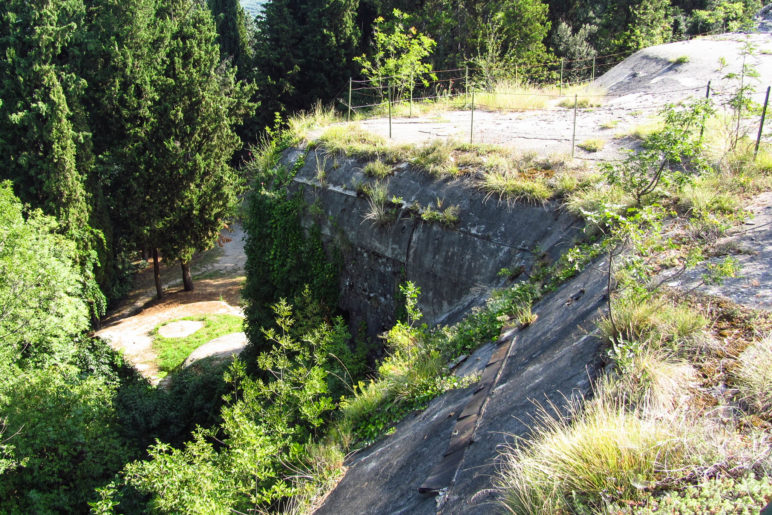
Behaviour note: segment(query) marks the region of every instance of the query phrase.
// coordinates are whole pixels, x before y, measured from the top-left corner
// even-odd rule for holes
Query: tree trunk
[[[163,289],[161,284],[160,273],[158,250],[157,248],[153,248],[152,255],[153,259],[154,275],[155,284],[157,293],[157,297],[159,300],[163,298]]]
[[[193,291],[194,289],[192,278],[190,270],[190,262],[185,262],[181,260],[182,275],[184,288],[185,291]]]

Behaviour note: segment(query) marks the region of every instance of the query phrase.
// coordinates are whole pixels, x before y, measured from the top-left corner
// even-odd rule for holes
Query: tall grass
[[[646,401],[631,406],[627,398],[628,390],[615,379],[607,378],[596,385],[593,400],[581,402],[574,400],[561,409],[553,405],[539,408],[528,439],[518,439],[504,451],[497,483],[504,506],[513,513],[590,513],[607,511],[612,506],[645,502],[658,490],[689,483],[694,478],[703,477],[708,471],[733,468],[737,471],[749,470],[763,453],[767,444],[763,435],[741,436],[724,420],[691,410],[685,402],[673,402],[687,391],[690,371],[684,376],[677,365],[669,364],[670,372],[651,372],[679,380],[664,389],[668,402],[654,403]]]
[[[739,356],[738,365],[733,374],[737,386],[739,390],[739,396],[743,403],[755,412],[768,418],[772,418],[772,334],[766,338],[750,346]]]
[[[575,96],[580,107],[590,107],[600,105],[606,90],[598,87],[587,85],[577,85],[562,87],[556,86],[536,87],[513,81],[500,81],[489,90],[475,93],[475,105],[481,108],[502,111],[512,111],[544,109],[554,105],[560,105],[566,107],[573,107]]]
[[[694,461],[690,458],[693,437],[680,424],[647,416],[639,412],[629,412],[621,405],[607,401],[601,393],[596,401],[589,402],[583,410],[573,402],[565,413],[553,407],[541,409],[534,422],[535,428],[528,441],[519,440],[504,453],[499,485],[504,505],[514,513],[542,514],[601,511],[609,501],[620,499],[635,500],[643,497],[645,489],[669,477],[667,470],[680,469]]]
[[[664,297],[655,297],[642,299],[635,295],[627,295],[623,294],[612,301],[612,316],[607,316],[600,319],[598,325],[601,333],[608,342],[620,341],[633,342],[641,342],[656,349],[665,346],[675,351],[679,350],[687,352],[695,348],[694,344],[703,336],[703,331],[707,325],[705,317],[688,306],[673,303]]]

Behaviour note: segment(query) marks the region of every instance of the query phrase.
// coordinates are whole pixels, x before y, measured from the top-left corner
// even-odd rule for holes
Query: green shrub
[[[149,460],[130,463],[125,470],[126,483],[151,497],[151,508],[162,511],[226,513],[232,510],[275,509],[301,490],[293,476],[304,467],[313,438],[319,436],[335,404],[330,394],[330,364],[337,368],[335,353],[350,338],[341,320],[334,327],[324,322],[296,339],[295,316],[287,302],[281,301],[272,307],[276,316],[275,325],[263,331],[265,340],[271,343],[269,351],[260,354],[257,360],[262,373],[256,378],[248,377],[243,362],[235,361],[225,376],[233,389],[222,412],[222,424],[217,433],[218,446],[213,445],[209,439],[215,432],[198,428],[192,439],[179,449],[159,442],[149,448]]]
[[[111,479],[126,460],[133,457],[132,451],[119,436],[118,421],[112,404],[115,388],[103,379],[94,377],[81,378],[75,367],[60,366],[41,369],[24,371],[14,368],[4,368],[0,386],[0,411],[7,422],[6,438],[13,436],[8,443],[13,446],[12,459],[22,465],[12,470],[6,470],[0,477],[0,496],[3,500],[3,510],[12,513],[50,513],[65,507],[74,510],[84,510],[87,501],[93,497],[94,488]]]
[[[82,281],[77,263],[75,244],[57,233],[58,227],[54,219],[43,215],[40,211],[25,213],[21,204],[14,195],[9,182],[0,182],[0,343],[0,362],[23,362],[27,365],[44,367],[50,364],[63,364],[73,357],[76,337],[89,328],[89,311],[83,299]]]
[[[246,265],[245,270],[246,280],[242,294],[245,304],[246,325],[245,330],[250,343],[245,351],[244,360],[249,363],[266,347],[261,328],[272,324],[273,316],[269,307],[281,298],[295,302],[308,286],[326,311],[337,305],[338,287],[339,254],[332,248],[329,257],[323,246],[318,227],[306,231],[301,224],[300,218],[304,203],[301,195],[290,195],[287,187],[297,170],[304,165],[300,159],[291,170],[278,166],[268,169],[256,170],[256,184],[261,184],[247,197],[244,216]]]

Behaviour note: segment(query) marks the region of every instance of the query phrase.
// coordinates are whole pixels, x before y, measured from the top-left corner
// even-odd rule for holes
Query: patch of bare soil
[[[161,268],[161,277],[165,292],[164,299],[156,300],[152,264],[147,262],[144,268],[135,276],[133,291],[104,319],[101,329],[94,335],[106,340],[115,349],[121,351],[130,363],[154,384],[158,383],[158,371],[150,333],[158,325],[168,321],[191,316],[211,314],[228,314],[243,316],[241,306],[241,288],[244,281],[244,253],[243,230],[237,225],[222,233],[222,245],[196,255],[191,264],[191,270],[194,280],[194,291],[186,292],[181,287],[181,270],[177,262]],[[211,355],[218,355],[222,350],[232,351],[232,343],[224,342],[225,349],[219,349],[217,345],[206,344]],[[200,359],[210,354],[200,353]]]

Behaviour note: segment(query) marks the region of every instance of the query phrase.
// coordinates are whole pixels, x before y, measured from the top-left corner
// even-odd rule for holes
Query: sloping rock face
[[[460,462],[447,476],[450,480],[439,496],[419,495],[418,488],[448,460],[444,457],[458,418],[473,399],[477,386],[450,392],[434,400],[427,409],[400,422],[394,433],[350,458],[346,475],[316,513],[330,515],[343,513],[376,514],[490,513],[497,511],[494,478],[497,468],[497,458],[504,445],[512,443],[515,436],[527,437],[538,409],[535,403],[563,405],[567,397],[589,394],[591,380],[600,368],[601,343],[594,332],[594,320],[603,313],[606,305],[606,262],[600,260],[558,290],[543,299],[533,308],[539,319],[527,328],[503,333],[512,340],[509,355],[478,419],[471,444],[463,450]],[[489,347],[480,351],[490,353]]]
[[[561,210],[556,202],[543,205],[508,204],[477,189],[471,177],[437,179],[406,164],[395,167],[395,173],[383,182],[388,188],[388,198],[397,197],[402,201],[389,206],[395,218],[387,223],[377,224],[365,218],[370,208],[369,198],[361,193],[364,184],[370,187],[377,181],[366,176],[363,171],[365,164],[354,159],[326,154],[322,148],[309,151],[302,167],[294,178],[294,187],[304,195],[308,207],[304,221],[305,226],[319,225],[324,240],[342,251],[344,261],[340,287],[340,307],[348,313],[350,326],[355,330],[364,322],[369,336],[373,337],[392,327],[399,304],[398,286],[409,279],[421,288],[419,306],[429,324],[453,321],[471,306],[482,301],[493,287],[501,285],[500,270],[504,267],[528,274],[537,262],[554,260],[573,245],[582,228],[579,220]],[[449,226],[424,221],[409,208],[431,206],[436,211],[438,202],[445,208],[458,206],[458,223]],[[303,154],[291,150],[285,157],[285,164],[289,165]]]

